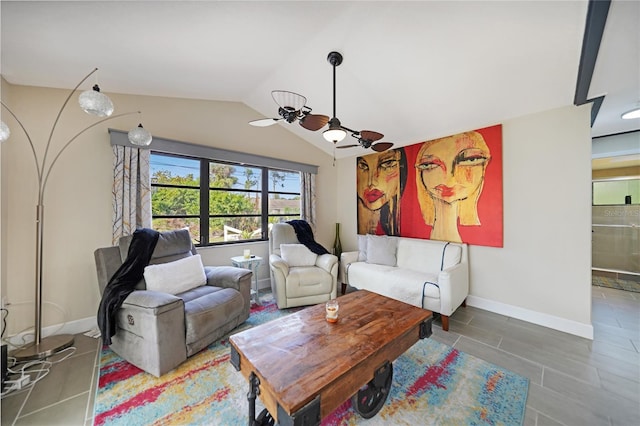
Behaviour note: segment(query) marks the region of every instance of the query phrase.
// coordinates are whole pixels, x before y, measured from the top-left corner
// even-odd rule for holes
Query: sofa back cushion
[[[171,231],[161,232],[149,264],[157,264],[171,262],[196,254],[192,244],[191,238],[188,229],[180,229]],[[122,237],[119,241],[120,254],[122,261],[127,259],[128,251],[133,235]]]
[[[427,273],[432,273],[437,272],[460,263],[462,251],[460,245],[449,244],[445,242],[429,240],[408,238],[398,238],[397,259],[397,266],[400,267]]]
[[[315,266],[317,255],[310,250],[303,244],[281,244],[280,249],[282,258],[290,267],[307,266]]]
[[[171,262],[198,254],[191,240],[190,234],[188,229],[182,229],[178,230],[161,232],[157,243],[149,263],[150,265],[157,264],[161,264]],[[127,259],[130,244],[133,237],[131,235],[120,238],[119,244],[120,256],[123,263]],[[143,278],[135,288],[141,290],[146,289],[146,284]]]
[[[368,263],[391,266],[396,266],[397,262],[397,237],[367,235],[367,243],[366,262]]]
[[[281,244],[301,244],[297,238],[294,228],[290,224],[284,223],[275,223],[272,228],[269,240],[270,248],[270,253],[276,254],[281,257]]]

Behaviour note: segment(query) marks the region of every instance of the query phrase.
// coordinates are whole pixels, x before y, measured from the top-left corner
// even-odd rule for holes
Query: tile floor
[[[458,309],[451,319],[450,332],[446,333],[436,326],[432,338],[468,353],[528,377],[530,384],[524,425],[589,425],[628,426],[640,424],[640,294],[593,286],[593,311],[592,316],[595,338],[591,341],[471,307]],[[17,392],[2,399],[1,425],[92,425],[92,408],[97,371],[98,341],[79,334],[75,342],[77,349],[73,356],[53,366],[48,376],[30,389]]]

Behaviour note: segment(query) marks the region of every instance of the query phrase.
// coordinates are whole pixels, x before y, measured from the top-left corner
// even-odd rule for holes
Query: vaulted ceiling
[[[574,104],[588,5],[586,0],[575,1],[447,2],[430,1],[328,2],[221,1],[189,2],[120,1],[62,2],[1,1],[0,5],[1,29],[1,74],[11,84],[71,88],[93,67],[100,68],[99,81],[104,92],[243,102],[256,111],[256,118],[277,117],[277,107],[270,95],[273,89],[292,91],[304,95],[313,112],[332,116],[332,70],[326,59],[330,51],[342,52],[345,61],[337,68],[337,115],[345,126],[358,130],[373,130],[386,134],[384,140],[401,146],[462,131],[500,123],[507,119]],[[619,114],[637,105],[640,97],[640,2],[612,1],[588,94],[589,98],[606,95],[593,126],[593,137],[639,129],[640,120],[622,121]],[[300,137],[333,155],[333,145],[322,138],[321,131],[311,132],[296,124],[281,123]],[[338,150],[337,157],[363,154],[362,148]]]

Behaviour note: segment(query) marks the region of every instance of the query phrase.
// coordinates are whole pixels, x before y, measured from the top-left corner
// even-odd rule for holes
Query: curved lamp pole
[[[43,268],[44,213],[44,198],[47,181],[54,166],[61,155],[76,139],[90,129],[106,121],[132,114],[140,114],[140,111],[129,112],[107,117],[96,122],[81,130],[62,147],[48,164],[46,163],[54,131],[61,115],[73,94],[83,82],[99,69],[95,68],[72,89],[60,109],[51,130],[42,159],[39,159],[31,137],[22,123],[6,104],[0,100],[0,104],[8,111],[22,129],[30,145],[36,167],[38,184],[38,191],[36,217],[36,253],[35,276],[35,312],[34,341],[23,348],[16,351],[13,355],[16,359],[23,360],[44,358],[72,345],[74,341],[73,335],[66,334],[49,336],[45,338],[42,337],[42,302]],[[8,130],[0,136],[0,142],[4,140],[9,134]],[[89,113],[95,115],[100,115],[100,112],[84,110]],[[101,115],[110,115],[112,110]],[[96,85],[94,91],[100,92]],[[3,124],[3,129],[9,129]]]

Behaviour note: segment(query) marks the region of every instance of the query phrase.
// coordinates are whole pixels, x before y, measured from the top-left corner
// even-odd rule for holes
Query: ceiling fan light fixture
[[[337,143],[341,141],[346,137],[347,133],[341,126],[340,121],[334,117],[329,122],[329,128],[323,132],[323,137],[329,142]]]
[[[323,136],[326,140],[330,142],[337,143],[341,141],[346,137],[346,133],[344,130],[340,129],[329,129],[323,132]]]
[[[635,119],[640,118],[640,107],[637,107],[633,109],[629,111],[628,111],[621,115],[621,118],[624,119]]]

